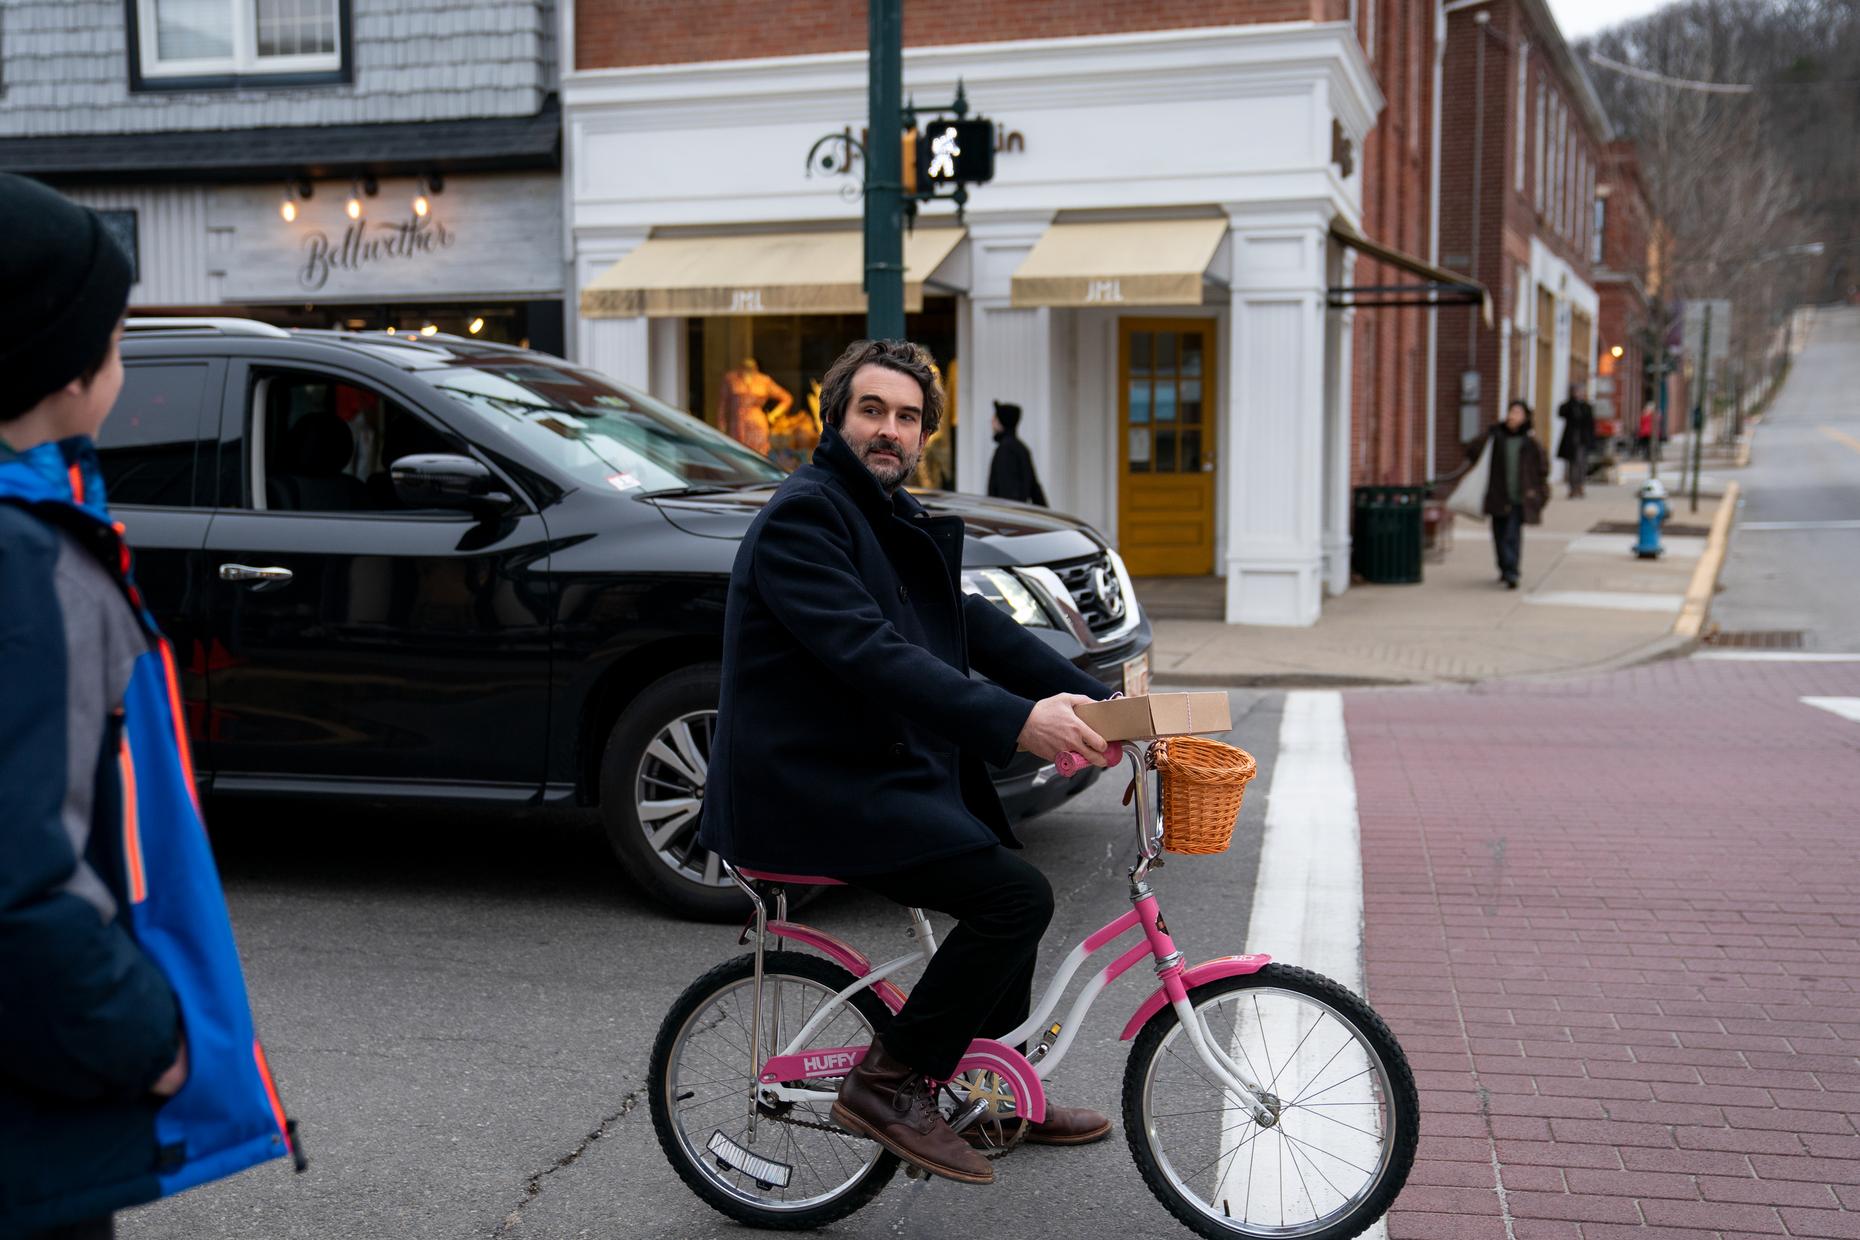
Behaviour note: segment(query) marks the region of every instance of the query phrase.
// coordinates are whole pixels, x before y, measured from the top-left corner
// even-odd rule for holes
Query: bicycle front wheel
[[[1277,1237],[1299,1240],[1347,1240],[1365,1230],[1386,1211],[1406,1181],[1418,1140],[1418,1099],[1409,1065],[1389,1028],[1362,1000],[1338,983],[1301,969],[1272,963],[1256,973],[1196,986],[1188,998],[1208,1041],[1265,1090],[1270,1122],[1262,1122],[1207,1066],[1173,1008],[1165,1007],[1147,1022],[1133,1046],[1124,1084],[1124,1122],[1134,1159],[1155,1196],[1182,1222],[1204,1238]]]

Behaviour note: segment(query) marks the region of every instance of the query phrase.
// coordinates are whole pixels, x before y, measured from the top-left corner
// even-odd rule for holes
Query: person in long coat
[[[991,462],[988,491],[990,497],[1048,506],[1048,502],[1037,476],[1030,449],[1016,434],[1022,415],[1020,405],[996,401],[994,405],[994,436],[997,446]]]
[[[1531,411],[1526,401],[1515,399],[1508,406],[1505,419],[1488,432],[1482,449],[1491,454],[1484,510],[1490,520],[1500,581],[1509,589],[1517,589],[1520,575],[1522,526],[1541,524],[1543,507],[1549,502],[1547,457],[1530,429]]]
[[[1596,427],[1594,406],[1585,399],[1580,384],[1572,384],[1569,389],[1569,397],[1558,409],[1558,414],[1564,421],[1564,428],[1558,443],[1557,456],[1567,463],[1567,481],[1569,498],[1581,498],[1584,494],[1589,461],[1596,444]]]
[[[942,393],[926,350],[904,341],[859,341],[841,356],[822,383],[823,436],[812,461],[788,477],[753,523],[739,547],[726,604],[721,695],[700,833],[700,843],[739,867],[832,876],[905,904],[947,913],[958,918],[903,1007],[846,1080],[833,1113],[836,1121],[934,1174],[969,1182],[990,1183],[993,1168],[936,1113],[932,1081],[948,1078],[973,1038],[1005,1034],[1027,1018],[1036,949],[1053,911],[1052,889],[1041,871],[1023,860],[984,764],[1006,764],[1022,748],[1048,760],[1069,749],[1106,765],[1105,742],[1075,715],[1074,706],[1112,691],[1033,636],[989,600],[961,588],[963,521],[929,515],[903,486],[941,415]],[[1109,1134],[1110,1121],[1092,1111],[1051,1106],[1028,1140],[1077,1145]]]

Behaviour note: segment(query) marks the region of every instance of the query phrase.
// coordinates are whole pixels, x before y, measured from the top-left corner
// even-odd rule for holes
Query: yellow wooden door
[[[1123,319],[1120,326],[1119,395],[1119,547],[1133,576],[1187,576],[1211,574],[1214,563],[1215,429],[1218,420],[1214,320]]]

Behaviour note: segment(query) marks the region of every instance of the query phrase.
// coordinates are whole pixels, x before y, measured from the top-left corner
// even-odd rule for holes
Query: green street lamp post
[[[867,335],[874,339],[896,339],[905,336],[903,239],[905,204],[902,161],[902,0],[868,0],[869,30],[869,109],[864,206],[865,291],[867,298]]]

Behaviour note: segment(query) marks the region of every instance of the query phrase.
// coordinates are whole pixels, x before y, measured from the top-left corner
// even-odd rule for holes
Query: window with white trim
[[[1540,213],[1544,208],[1546,196],[1546,86],[1541,77],[1538,84],[1536,104],[1536,135],[1534,164],[1535,176],[1533,192],[1534,205]]]
[[[1520,40],[1517,53],[1516,108],[1516,147],[1514,179],[1514,190],[1521,193],[1525,190],[1528,135],[1528,98],[1529,40]]]
[[[151,82],[179,78],[207,78],[338,72],[343,68],[343,0],[134,0],[137,29],[137,64],[142,78]]]

